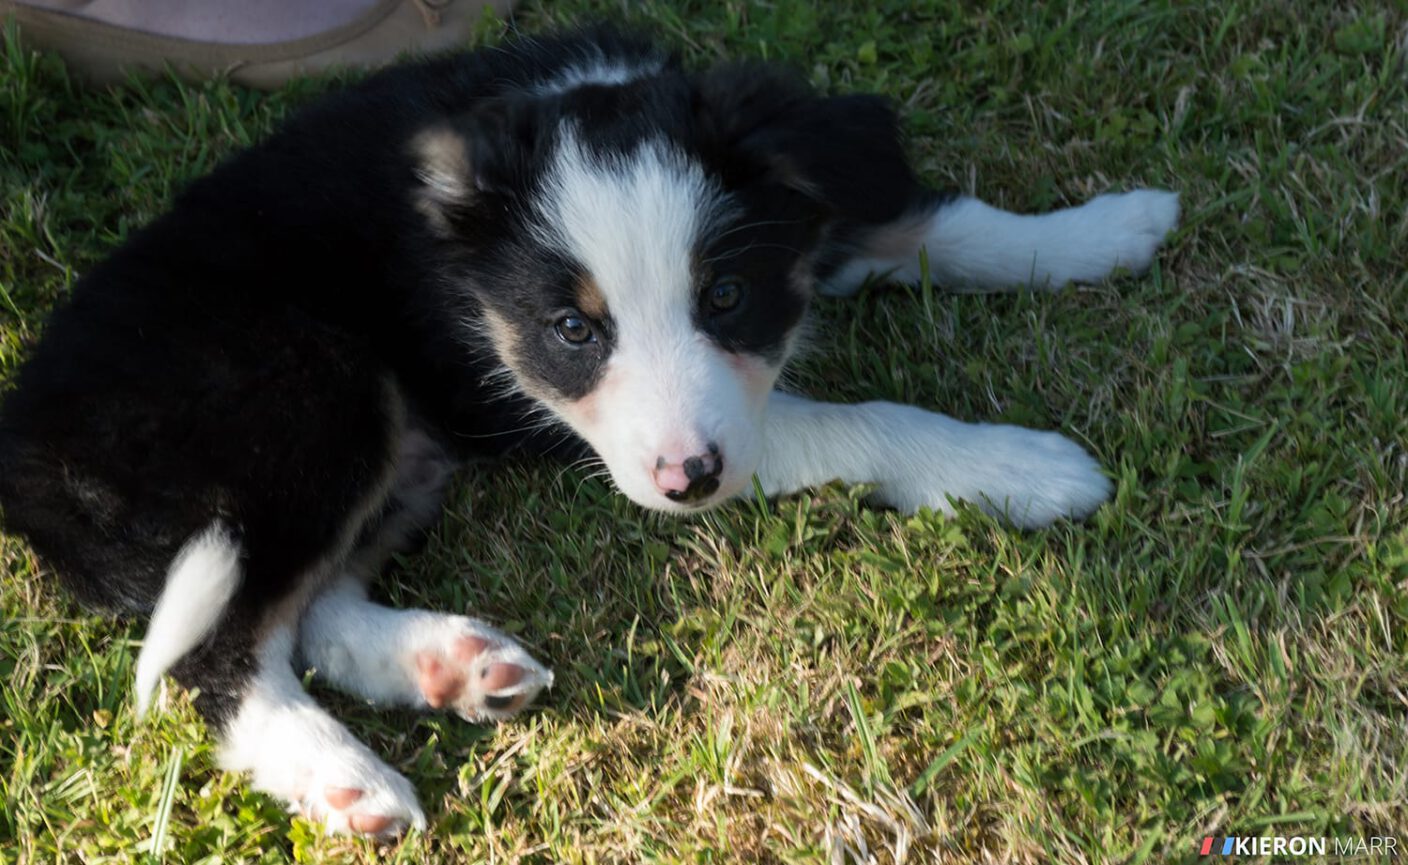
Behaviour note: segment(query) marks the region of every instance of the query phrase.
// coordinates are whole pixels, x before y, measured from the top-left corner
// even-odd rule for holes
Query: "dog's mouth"
[[[657,496],[646,502],[631,496],[636,503],[651,510],[667,513],[682,514],[697,513],[711,509],[729,500],[737,494],[739,490],[724,490],[718,481],[712,481],[709,491],[702,491],[687,497],[676,495]]]
[[[624,478],[614,470],[610,472],[615,486],[635,503],[650,510],[678,514],[696,513],[713,508],[737,496],[748,487],[752,474],[751,470],[743,472],[739,459],[731,462],[721,453],[688,458],[682,465],[662,465],[659,457],[653,470],[633,472],[629,478]]]

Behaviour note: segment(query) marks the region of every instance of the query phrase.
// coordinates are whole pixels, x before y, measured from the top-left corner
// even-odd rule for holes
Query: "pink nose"
[[[723,459],[717,444],[711,442],[707,446],[707,452],[682,458],[675,456],[658,456],[652,475],[656,488],[672,501],[689,503],[705,499],[719,489],[719,476],[723,469]]]

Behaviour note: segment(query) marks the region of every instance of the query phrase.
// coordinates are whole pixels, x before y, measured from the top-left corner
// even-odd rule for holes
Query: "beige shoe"
[[[58,52],[77,76],[99,85],[120,82],[128,70],[159,72],[168,66],[185,77],[200,79],[225,74],[238,83],[264,89],[276,88],[291,78],[337,67],[375,67],[385,64],[403,52],[435,52],[465,44],[487,7],[504,16],[513,0],[378,0],[368,11],[350,23],[313,36],[268,44],[229,44],[183,39],[140,31],[82,17],[69,10],[26,5],[9,0],[0,0],[0,19],[15,18],[23,45]]]

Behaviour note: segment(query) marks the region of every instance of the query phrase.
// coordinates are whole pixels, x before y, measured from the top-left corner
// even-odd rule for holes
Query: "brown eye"
[[[744,292],[745,284],[741,278],[734,276],[725,276],[718,279],[708,291],[708,301],[711,311],[718,312],[724,312],[734,309],[741,301]]]
[[[569,314],[559,318],[555,324],[555,332],[560,339],[572,345],[581,345],[593,341],[595,336],[592,326],[581,316],[574,314]]]

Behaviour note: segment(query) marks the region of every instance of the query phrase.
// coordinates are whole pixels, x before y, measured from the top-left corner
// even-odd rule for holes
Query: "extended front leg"
[[[1038,528],[1061,518],[1084,518],[1108,499],[1112,489],[1096,461],[1078,445],[1060,434],[998,424],[967,423],[915,407],[883,402],[848,404],[823,403],[775,391],[769,401],[763,457],[757,473],[764,490],[770,497],[835,480],[877,485],[875,496],[885,504],[910,513],[924,506],[952,514],[951,499],[968,501],[1023,528]]]
[[[918,285],[922,280],[920,252],[927,252],[930,275],[936,284],[951,291],[982,292],[1014,290],[1018,288],[1055,289],[1072,282],[1097,283],[1107,279],[1118,267],[1140,274],[1149,268],[1160,245],[1177,224],[1180,210],[1177,194],[1160,190],[1139,189],[1130,192],[1100,195],[1084,204],[1041,214],[1020,214],[1004,211],[970,197],[941,197],[884,226],[851,226],[851,238],[831,253],[841,262],[821,275],[818,287],[823,294],[850,295],[870,277],[881,275],[894,282]]]

